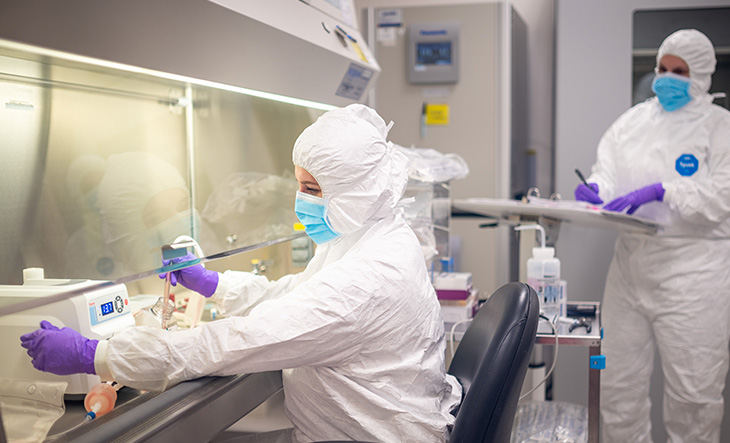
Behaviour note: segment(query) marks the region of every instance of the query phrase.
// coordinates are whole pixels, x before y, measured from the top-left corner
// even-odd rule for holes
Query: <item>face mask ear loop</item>
[[[342,235],[340,233],[334,229],[329,220],[328,214],[329,210],[329,199],[323,199],[323,203],[325,210],[323,216],[324,220],[326,224],[332,231],[333,232],[338,235]]]

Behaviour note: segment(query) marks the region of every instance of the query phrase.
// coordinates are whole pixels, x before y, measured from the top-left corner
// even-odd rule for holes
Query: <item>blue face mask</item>
[[[691,101],[691,95],[689,94],[690,84],[690,79],[686,77],[671,73],[663,73],[656,76],[652,84],[652,89],[656,94],[661,105],[666,111],[671,112],[681,108]]]
[[[297,191],[295,206],[295,212],[299,220],[305,227],[305,231],[310,238],[317,244],[325,243],[341,236],[341,234],[335,232],[329,224],[325,215],[326,211],[326,200],[318,197]]]

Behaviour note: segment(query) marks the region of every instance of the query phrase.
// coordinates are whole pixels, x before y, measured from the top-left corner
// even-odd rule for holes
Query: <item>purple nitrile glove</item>
[[[212,296],[216,291],[219,279],[218,272],[206,270],[201,263],[185,268],[171,272],[171,285],[176,286],[178,282],[184,287],[197,292],[206,297]],[[165,266],[178,263],[191,261],[197,259],[198,257],[189,252],[186,256],[162,261]],[[158,274],[161,279],[165,279],[166,273]]]
[[[21,336],[21,346],[27,349],[27,353],[32,359],[33,366],[39,370],[53,373],[57,375],[66,375],[79,373],[96,374],[94,365],[94,361],[98,340],[90,339],[82,336],[79,332],[67,327],[60,329],[44,319],[40,324],[40,329]]]
[[[602,208],[606,210],[620,212],[629,207],[627,214],[632,214],[642,205],[654,201],[663,201],[664,193],[665,191],[661,183],[654,183],[654,184],[643,187],[615,199]]]
[[[588,202],[594,204],[602,204],[603,200],[598,196],[599,190],[598,184],[594,183],[589,183],[590,187],[585,185],[586,184],[581,184],[575,189],[574,194],[576,200]]]

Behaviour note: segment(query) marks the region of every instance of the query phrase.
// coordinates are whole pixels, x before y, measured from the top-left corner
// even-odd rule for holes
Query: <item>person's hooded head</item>
[[[295,143],[292,156],[294,165],[308,172],[316,181],[321,190],[321,200],[315,197],[308,200],[322,209],[321,216],[334,233],[323,240],[327,241],[340,235],[354,232],[368,224],[373,223],[394,213],[398,202],[404,193],[408,179],[408,162],[406,157],[394,149],[386,139],[390,126],[372,109],[359,103],[327,112],[302,132]],[[297,213],[302,218],[299,207],[302,198],[307,199],[308,195],[298,192]],[[302,220],[310,236],[317,241],[306,222]]]
[[[657,64],[656,72],[658,79],[664,76],[674,77],[675,84],[680,84],[676,80],[682,81],[682,77],[689,78],[688,100],[702,96],[708,92],[711,84],[711,77],[715,70],[716,62],[715,50],[711,41],[706,35],[696,29],[683,29],[673,33],[664,40],[658,51],[656,60]],[[663,100],[662,91],[657,91],[655,86],[655,91],[663,106],[667,102]],[[685,72],[685,64],[688,72]],[[680,59],[678,62],[674,57]]]

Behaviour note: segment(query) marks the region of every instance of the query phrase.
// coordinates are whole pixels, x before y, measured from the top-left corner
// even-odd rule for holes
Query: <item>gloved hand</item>
[[[615,199],[603,207],[605,210],[621,212],[627,207],[630,207],[626,214],[632,214],[643,204],[654,201],[663,201],[664,193],[665,191],[661,183],[654,183],[654,184],[643,187]]]
[[[589,183],[590,187],[585,185],[586,184],[581,184],[575,189],[574,194],[576,200],[588,202],[594,204],[602,204],[603,200],[598,196],[599,190],[598,184],[594,183]]]
[[[171,272],[171,284],[175,287],[179,281],[184,287],[197,292],[206,297],[212,296],[215,292],[217,288],[219,277],[217,272],[206,270],[201,263],[189,267]],[[191,261],[197,259],[198,257],[189,252],[186,256],[162,261],[165,266],[178,263]],[[158,274],[161,279],[165,278],[167,274]]]
[[[67,327],[61,329],[44,320],[40,324],[40,329],[20,337],[22,347],[27,348],[27,353],[32,359],[32,364],[36,369],[60,375],[66,375],[80,373],[95,374],[94,359],[98,341],[84,337],[79,332]]]

